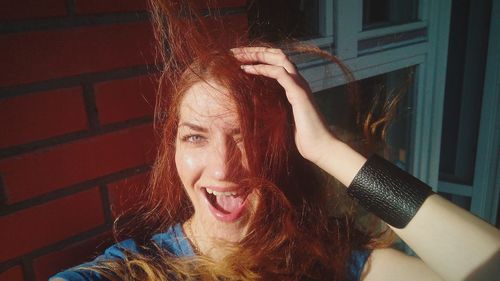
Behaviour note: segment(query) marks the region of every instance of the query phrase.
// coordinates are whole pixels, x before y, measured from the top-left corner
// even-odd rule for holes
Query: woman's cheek
[[[183,162],[183,164],[186,170],[195,171],[198,169],[199,163],[199,162],[195,160],[198,158],[191,154],[188,154],[184,156],[182,160]]]
[[[198,178],[200,177],[202,170],[204,157],[198,152],[188,151],[184,151],[176,154],[176,163],[178,172],[181,179],[185,185],[193,186]]]

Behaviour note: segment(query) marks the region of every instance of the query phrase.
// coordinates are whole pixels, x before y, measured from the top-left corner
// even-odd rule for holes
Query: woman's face
[[[186,92],[180,106],[178,130],[176,144],[175,162],[180,179],[194,207],[195,212],[192,225],[196,232],[212,238],[219,238],[235,242],[240,240],[245,233],[251,213],[256,205],[257,199],[256,192],[247,190],[241,185],[241,181],[246,175],[248,170],[244,148],[241,139],[239,118],[233,101],[227,97],[228,91],[214,83],[198,82]]]

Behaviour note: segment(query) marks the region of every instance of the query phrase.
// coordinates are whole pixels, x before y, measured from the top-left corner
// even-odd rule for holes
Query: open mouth
[[[246,204],[246,200],[248,196],[249,192],[243,189],[236,191],[218,191],[208,188],[202,188],[208,203],[210,209],[215,216],[219,219],[226,221],[233,221],[239,218],[242,214]]]

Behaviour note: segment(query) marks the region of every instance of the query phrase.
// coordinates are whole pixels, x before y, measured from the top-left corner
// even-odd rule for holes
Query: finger
[[[231,49],[232,52],[236,54],[237,53],[241,53],[260,52],[264,52],[279,53],[283,51],[281,50],[276,48],[262,47],[237,47],[239,48],[235,48]]]
[[[260,64],[256,65],[242,65],[241,68],[247,73],[257,75],[261,75],[270,78],[274,79],[284,88],[288,98],[289,102],[293,105],[296,100],[301,98],[299,96],[307,97],[307,93],[305,88],[298,84],[296,80],[292,77],[284,67],[272,65],[264,64]],[[299,94],[302,93],[302,95]]]
[[[280,52],[274,53],[265,51],[247,52],[239,53],[234,55],[237,59],[244,63],[257,62],[272,65],[284,67],[287,71],[289,73],[294,75],[298,74],[297,70],[295,66],[280,49]]]
[[[235,54],[235,57],[239,60],[245,63],[254,62],[264,63],[266,64],[284,67],[289,73],[293,74],[297,74],[297,71],[294,65],[290,61],[285,54],[281,53],[259,52],[251,52],[249,53],[245,53]]]

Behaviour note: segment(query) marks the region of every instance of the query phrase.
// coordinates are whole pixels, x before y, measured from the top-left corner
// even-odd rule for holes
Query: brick
[[[23,274],[21,266],[16,266],[11,268],[10,268],[5,271],[0,273],[0,281],[20,281],[24,280]]]
[[[49,277],[63,270],[94,259],[95,256],[102,254],[104,250],[112,244],[114,240],[110,231],[105,233],[71,245],[62,249],[37,258],[33,260],[33,267],[36,279],[36,280],[43,281],[48,280]]]
[[[1,6],[0,4],[0,17],[1,21],[17,20],[24,19],[33,19],[46,18],[58,16],[63,16],[67,14],[66,9],[66,0],[46,0],[42,1],[38,0],[25,0],[21,1],[11,0],[3,1]]]
[[[17,202],[85,181],[126,169],[150,163],[154,156],[152,127],[148,124],[73,142],[28,154],[4,159],[0,163],[0,172],[2,176],[8,204]]]
[[[154,41],[151,27],[148,21],[143,23],[134,23],[86,27],[48,31],[43,31],[20,33],[13,33],[0,35],[0,60],[2,64],[2,69],[0,73],[0,85],[7,86],[46,80],[81,74],[154,63]]]
[[[102,13],[121,12],[144,11],[148,11],[148,5],[147,0],[108,0],[104,1],[100,0],[76,0],[75,7],[76,5],[76,14],[89,14]]]
[[[2,128],[2,138],[0,138],[0,148],[26,143],[72,132],[79,131],[86,129],[88,125],[83,96],[80,88],[68,88],[59,90],[35,93],[27,95],[0,100],[0,125]]]
[[[152,116],[155,103],[155,94],[157,87],[157,83],[153,76],[141,76],[127,79],[108,81],[101,83],[95,85],[95,92],[97,108],[99,113],[99,117],[101,124],[106,124],[147,116]]]
[[[149,177],[149,173],[143,173],[108,185],[109,196],[112,213],[113,217],[115,218],[125,213],[133,207],[136,206],[137,200],[142,192],[144,191],[148,183]]]
[[[59,241],[96,227],[104,223],[104,217],[100,195],[98,188],[93,189],[82,192],[27,209],[6,216],[0,217],[0,228],[7,231],[0,231],[0,241],[2,249],[0,253],[0,262],[23,255],[37,249]]]

